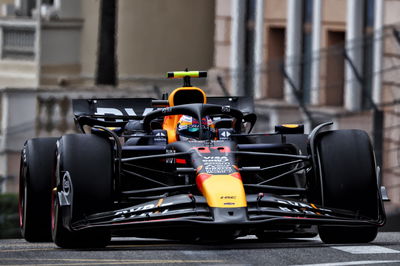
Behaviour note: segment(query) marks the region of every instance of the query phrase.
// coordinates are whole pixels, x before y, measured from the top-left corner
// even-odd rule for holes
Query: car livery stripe
[[[212,176],[213,175],[205,173],[202,173],[198,174],[196,178],[196,183],[198,188],[202,193],[203,191],[203,185],[204,181]]]

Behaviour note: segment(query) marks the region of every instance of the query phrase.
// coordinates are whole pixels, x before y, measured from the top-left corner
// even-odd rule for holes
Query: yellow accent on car
[[[180,78],[189,77],[196,78],[203,77],[207,77],[207,72],[205,71],[175,71],[173,72],[168,72],[167,74],[167,78]]]
[[[201,89],[197,87],[180,87],[176,89],[170,94],[168,98],[169,106],[173,106],[181,104],[183,103],[179,103],[178,102],[176,98],[177,97],[181,98],[185,98],[187,102],[185,102],[182,104],[193,103],[201,103],[206,104],[207,102],[207,97],[204,91]]]
[[[105,128],[111,131],[118,130],[122,129],[119,127],[107,127]],[[104,129],[100,128],[94,128],[97,130],[104,131]]]
[[[297,124],[282,124],[283,127],[290,128],[296,128],[300,126]]]
[[[242,181],[238,178],[234,177],[230,175],[213,175],[205,180],[202,185],[202,190],[203,194],[206,199],[209,206],[212,207],[227,208],[231,208],[246,207],[247,205],[246,197]]]

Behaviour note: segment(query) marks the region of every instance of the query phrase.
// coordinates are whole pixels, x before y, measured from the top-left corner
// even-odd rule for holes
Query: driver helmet
[[[177,132],[181,141],[194,140],[199,138],[200,126],[198,120],[190,116],[184,115],[179,119],[177,127]],[[209,116],[207,116],[202,118],[201,125],[203,132],[207,138],[212,138],[214,135],[214,128],[212,120]]]

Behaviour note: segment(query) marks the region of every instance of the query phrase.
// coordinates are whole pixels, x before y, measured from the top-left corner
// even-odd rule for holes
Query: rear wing
[[[99,99],[73,99],[72,102],[74,116],[76,121],[82,130],[83,125],[87,125],[92,126],[96,125],[105,126],[124,126],[128,120],[141,120],[148,113],[163,106],[168,106],[168,101],[158,100],[151,98],[103,98]],[[244,114],[253,112],[252,99],[249,97],[207,97],[207,103],[228,106],[241,110]]]
[[[152,105],[153,98],[103,98],[101,99],[73,99],[72,102],[74,116],[77,118],[83,116],[91,117],[95,117],[99,118],[105,116],[109,117],[114,116],[122,116],[131,119],[141,119],[149,112],[155,109]]]
[[[153,98],[102,98],[100,99],[73,99],[72,101],[74,117],[87,116],[93,117],[98,116],[125,116],[130,119],[141,119],[149,112],[158,108],[153,105],[162,102]],[[241,110],[244,113],[249,113],[253,112],[253,106],[251,97],[207,97],[207,103],[228,106]]]

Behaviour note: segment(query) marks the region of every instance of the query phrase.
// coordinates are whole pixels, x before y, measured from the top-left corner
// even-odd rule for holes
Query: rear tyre
[[[323,193],[322,195],[323,205],[327,207],[351,210],[365,217],[372,219],[377,220],[379,215],[379,196],[376,173],[376,168],[373,150],[367,133],[361,130],[338,130],[336,131],[329,131],[321,133],[317,141],[317,146],[320,162]],[[378,230],[377,226],[325,226],[319,226],[319,235],[323,242],[328,243],[366,243],[374,240]]]
[[[94,135],[76,134],[63,136],[60,140],[57,152],[57,169],[56,178],[57,190],[53,192],[52,221],[52,237],[56,245],[63,248],[83,248],[104,247],[109,243],[111,236],[109,230],[99,229],[85,229],[77,231],[73,231],[70,227],[70,222],[76,222],[91,214],[110,210],[113,200],[112,196],[113,188],[113,162],[112,147],[110,143],[107,139]],[[72,184],[72,201],[71,206],[61,206],[56,191],[66,191],[62,184],[65,173],[68,173]]]
[[[51,241],[51,222],[50,218],[51,202],[51,178],[53,174],[55,150],[57,138],[37,138],[27,140],[21,153],[19,187],[19,216],[21,233],[23,238],[30,242],[42,242]]]

